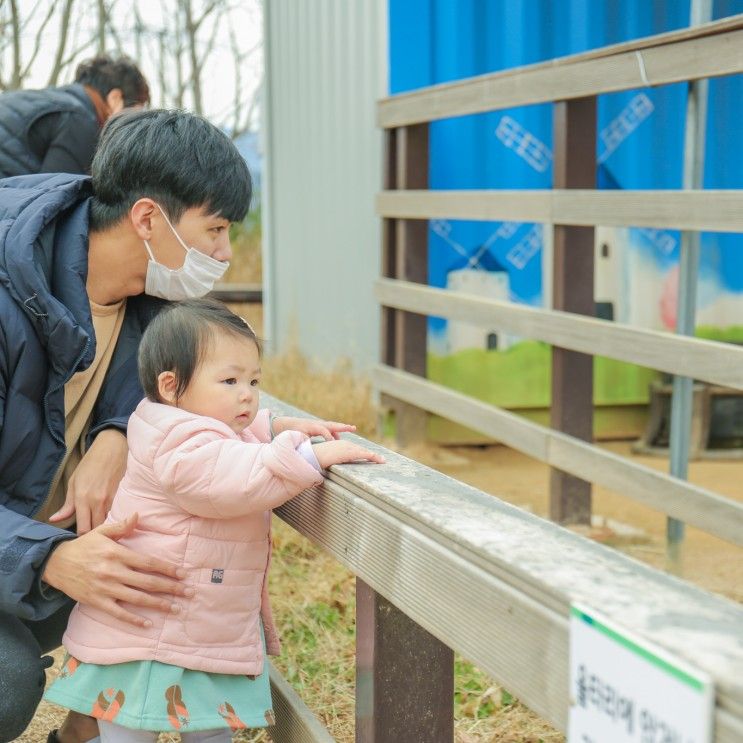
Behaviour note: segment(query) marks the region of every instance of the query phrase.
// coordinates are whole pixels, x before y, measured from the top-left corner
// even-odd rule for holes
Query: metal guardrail
[[[401,634],[400,614],[416,624],[410,633],[423,633],[473,662],[559,730],[566,730],[569,706],[568,617],[572,601],[598,609],[620,626],[710,675],[716,688],[714,740],[718,743],[739,743],[743,738],[743,607],[696,588],[377,445],[354,437],[386,457],[386,465],[352,465],[332,467],[324,484],[298,495],[276,511],[284,521],[329,552],[386,602],[382,620],[373,625],[377,642],[386,638],[404,649],[409,638]],[[357,682],[357,729],[368,722],[369,714],[391,717],[384,732],[362,740],[445,740],[431,734],[411,735],[400,717],[415,716],[419,710],[407,695],[416,693],[428,677],[443,671],[427,663],[425,655],[387,657],[385,662],[361,669]],[[357,605],[357,654],[364,655],[363,646],[371,642],[366,602]],[[276,412],[294,415],[305,414],[268,396],[262,401]],[[404,684],[389,689],[401,675]]]

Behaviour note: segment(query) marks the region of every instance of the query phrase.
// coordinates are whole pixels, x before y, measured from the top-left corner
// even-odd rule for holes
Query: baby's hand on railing
[[[339,434],[345,432],[355,432],[356,426],[354,425],[331,421],[327,421],[285,416],[278,416],[273,418],[271,423],[273,434],[277,435],[282,432],[288,430],[298,431],[305,434],[310,437],[317,436],[321,436],[327,441],[331,441],[339,438]]]
[[[365,448],[355,443],[344,440],[334,440],[311,445],[321,467],[324,469],[332,465],[362,461],[367,461],[380,464],[385,462],[384,457]]]

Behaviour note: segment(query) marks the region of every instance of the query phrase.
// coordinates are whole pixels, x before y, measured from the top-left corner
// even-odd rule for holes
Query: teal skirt
[[[274,724],[267,660],[262,674],[256,677],[202,672],[149,660],[108,665],[86,664],[67,654],[60,674],[46,692],[44,698],[51,702],[98,719],[114,722],[126,728],[161,732],[170,731],[190,732],[225,728],[235,731],[246,728],[264,727]]]

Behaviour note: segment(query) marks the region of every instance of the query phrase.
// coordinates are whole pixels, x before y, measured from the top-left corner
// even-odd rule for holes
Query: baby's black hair
[[[149,324],[141,340],[138,357],[138,365],[140,381],[147,397],[154,402],[162,402],[158,387],[158,376],[165,371],[172,371],[176,378],[176,401],[185,392],[215,333],[226,333],[253,341],[261,354],[261,345],[254,331],[247,322],[232,312],[222,302],[204,298],[176,302],[162,310]]]

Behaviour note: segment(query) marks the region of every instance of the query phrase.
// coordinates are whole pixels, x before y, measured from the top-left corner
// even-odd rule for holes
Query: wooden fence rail
[[[586,53],[431,87],[385,99],[378,105],[378,123],[383,128],[389,129],[447,118],[525,105],[595,96],[599,94],[739,73],[743,68],[743,13],[701,26],[612,46]]]
[[[253,283],[217,283],[210,295],[210,296],[225,302],[244,303],[262,303],[263,299],[263,293],[261,284]]]
[[[400,370],[380,365],[374,371],[374,383],[381,392],[490,436],[527,455],[577,477],[600,485],[738,545],[743,546],[743,504],[600,448],[574,437],[532,422],[520,416]]]
[[[570,313],[541,309],[398,280],[382,279],[375,284],[375,295],[382,305],[414,313],[465,321],[488,329],[492,328],[587,354],[599,355],[675,374],[679,374],[743,391],[743,347],[727,343],[704,340],[625,325],[618,323]]]
[[[377,197],[377,213],[384,218],[420,220],[426,219],[499,220],[592,226],[626,226],[722,232],[743,232],[743,192],[739,190],[638,191],[617,190],[555,189],[551,190],[459,190],[455,191],[397,190],[382,191]]]

